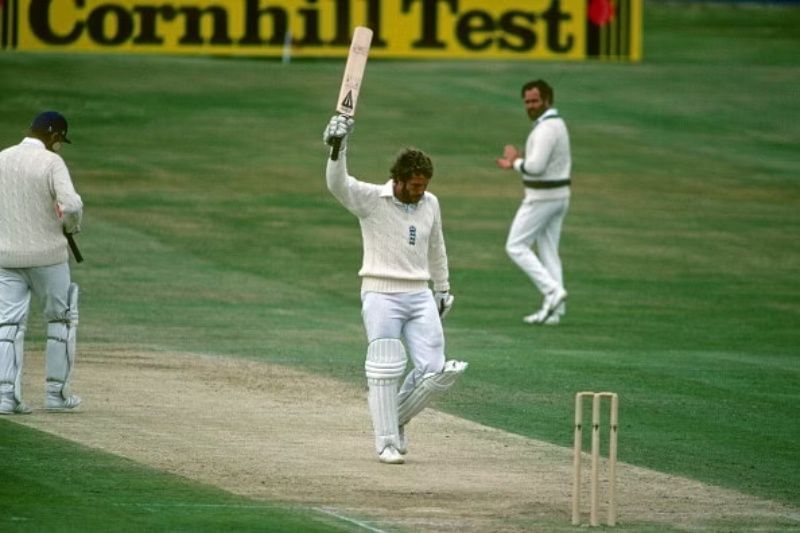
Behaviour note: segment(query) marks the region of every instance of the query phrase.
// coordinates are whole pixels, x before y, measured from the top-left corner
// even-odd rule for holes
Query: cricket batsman
[[[342,139],[338,160],[328,160],[326,171],[327,187],[336,199],[359,220],[363,245],[363,262],[360,270],[362,313],[368,344],[365,365],[368,388],[368,403],[373,425],[376,450],[380,463],[403,464],[408,448],[405,426],[437,396],[450,388],[467,367],[466,362],[445,359],[442,321],[452,308],[454,297],[449,291],[449,272],[438,197],[426,191],[434,173],[431,159],[422,151],[410,148],[400,153],[390,170],[390,179],[382,185],[362,182],[348,174],[346,163],[346,144],[354,124],[353,118],[343,115],[334,115],[323,132],[323,141],[330,146],[335,139]],[[404,377],[408,355],[414,368]]]
[[[70,278],[68,242],[65,235],[79,232],[83,209],[82,200],[75,190],[65,162],[57,152],[64,143],[69,143],[66,120],[59,112],[47,111],[37,115],[30,126],[28,134],[21,142],[0,152],[0,415],[28,414],[32,411],[22,400],[21,382],[25,328],[32,297],[42,305],[47,323],[45,409],[58,411],[71,410],[81,404],[81,398],[70,393],[69,383],[75,356],[78,319],[78,287]]]

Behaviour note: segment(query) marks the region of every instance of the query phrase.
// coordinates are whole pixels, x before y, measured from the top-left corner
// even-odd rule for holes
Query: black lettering
[[[492,33],[495,28],[494,21],[488,13],[482,11],[474,10],[466,13],[458,20],[456,31],[456,35],[461,44],[466,48],[472,50],[483,50],[491,46],[493,42],[493,36],[487,37],[476,43],[471,36],[477,33]]]
[[[336,25],[335,23],[336,32],[334,38],[330,43],[334,45],[349,46],[351,42],[351,36],[350,23],[351,17],[350,0],[335,0],[335,6]]]
[[[244,36],[240,39],[239,44],[248,45],[261,45],[265,44],[278,45],[282,45],[288,28],[288,16],[285,9],[275,7],[260,9],[260,0],[247,0],[245,15],[245,29]],[[260,32],[260,20],[263,15],[271,15],[273,26],[271,36],[266,40],[262,40]]]
[[[504,36],[499,39],[498,44],[498,48],[520,52],[529,51],[535,48],[537,40],[537,34],[530,28],[534,23],[536,18],[535,14],[518,11],[509,11],[501,16],[499,23],[500,27],[505,33],[519,38],[517,43],[512,42]],[[522,19],[527,25],[518,24],[515,19]]]
[[[213,18],[213,31],[209,43],[215,45],[224,45],[233,43],[228,33],[228,16],[227,11],[222,7],[211,6],[205,9],[201,9],[194,7],[183,7],[178,10],[185,15],[185,28],[184,35],[179,39],[179,44],[196,45],[200,45],[204,43],[201,33],[201,18],[205,15],[211,15]]]
[[[28,18],[30,22],[32,33],[45,44],[66,45],[76,41],[84,30],[84,22],[77,22],[67,34],[62,35],[58,35],[54,32],[50,23],[50,5],[53,0],[32,0],[29,6],[29,11]],[[80,8],[84,7],[84,0],[75,0],[75,5]]]
[[[446,43],[438,39],[437,31],[438,25],[438,17],[437,4],[442,3],[446,3],[452,13],[458,13],[458,0],[403,0],[402,9],[402,13],[409,13],[413,3],[422,2],[422,19],[421,37],[412,43],[412,47],[417,48],[437,48],[441,49],[446,47]]]
[[[164,45],[168,38],[164,32],[179,20],[183,20],[183,33],[176,44],[185,46],[211,45],[228,46],[235,44],[230,35],[238,32],[230,27],[231,2],[220,0],[197,7],[200,2],[145,1],[126,3],[109,0],[99,3],[82,0],[28,0],[28,19],[33,35],[45,45],[69,45],[85,37],[102,46],[116,46],[126,43],[150,46]],[[562,0],[550,0],[547,7],[541,14],[517,9],[501,12],[496,19],[490,11],[479,8],[459,14],[459,0],[402,0],[397,16],[418,14],[419,26],[411,31],[410,46],[417,50],[445,50],[452,45],[451,36],[468,51],[503,50],[522,53],[536,49],[540,42],[554,53],[564,53],[574,49],[577,37],[567,29],[575,14],[562,8]],[[354,24],[365,25],[373,30],[372,47],[386,48],[388,44],[382,33],[382,0],[305,0],[301,2],[272,2],[268,0],[239,0],[243,11],[243,34],[236,44],[246,46],[282,46],[289,30],[290,17],[298,16],[297,26],[302,28],[302,35],[293,36],[293,43],[313,48],[326,46],[347,47],[350,43]],[[66,28],[62,21],[54,19],[55,1],[72,6],[76,14],[86,15]],[[324,2],[334,10],[334,20],[324,19],[319,5]],[[354,4],[365,8],[365,20],[353,21]],[[443,19],[450,20],[451,16],[457,18],[451,31]],[[331,41],[324,42],[322,33],[333,34]]]
[[[296,41],[300,44],[307,46],[319,45],[323,44],[319,34],[319,30],[320,26],[319,21],[319,13],[318,9],[315,8],[311,9],[299,9],[298,12],[300,16],[304,19],[304,34],[301,41]],[[308,0],[308,4],[314,4],[317,0]]]
[[[123,43],[131,38],[133,31],[133,21],[131,15],[121,7],[114,5],[107,4],[99,7],[91,12],[87,19],[87,28],[92,39],[99,44],[108,45],[118,45]],[[106,28],[112,21],[115,22],[115,31],[109,36],[106,35]]]
[[[174,19],[177,15],[176,10],[171,6],[154,7],[150,6],[135,6],[133,11],[139,15],[140,27],[138,35],[132,40],[136,44],[155,45],[164,43],[164,39],[157,34],[157,25],[159,18],[169,21]]]
[[[371,46],[374,48],[385,48],[388,44],[381,34],[381,19],[380,0],[367,0],[367,26],[373,30],[373,36]]]
[[[546,20],[547,24],[547,45],[549,49],[555,52],[565,52],[571,49],[574,45],[574,35],[567,36],[566,43],[561,44],[560,27],[561,21],[567,21],[573,18],[569,14],[561,11],[560,0],[553,0],[549,8],[543,13],[542,18]]]

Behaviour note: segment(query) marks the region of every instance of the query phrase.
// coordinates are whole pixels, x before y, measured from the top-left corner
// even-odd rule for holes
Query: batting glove
[[[454,300],[454,296],[447,291],[437,291],[433,293],[440,319],[444,320],[444,319],[450,311],[452,307]]]
[[[354,118],[344,115],[334,115],[331,118],[323,133],[323,142],[327,145],[331,145],[334,138],[339,138],[343,140],[351,133],[354,127]]]

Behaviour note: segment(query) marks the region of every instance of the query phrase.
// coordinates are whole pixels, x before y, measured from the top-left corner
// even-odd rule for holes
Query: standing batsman
[[[340,203],[359,219],[363,243],[363,262],[359,274],[361,278],[362,315],[368,343],[365,368],[369,388],[368,401],[374,429],[376,450],[381,463],[402,464],[408,447],[404,427],[439,394],[450,388],[467,367],[467,363],[445,359],[442,320],[450,310],[454,299],[449,292],[449,273],[438,198],[426,191],[433,174],[432,162],[426,154],[416,149],[407,149],[399,154],[390,171],[391,179],[382,185],[361,182],[348,174],[346,163],[346,143],[353,126],[353,119],[343,115],[334,115],[325,129],[323,139],[327,145],[341,138],[341,148],[337,160],[328,160],[326,171],[327,187]],[[414,366],[397,389],[407,364],[406,349]]]
[[[553,106],[555,92],[545,80],[534,80],[523,85],[521,93],[526,111],[533,124],[525,145],[525,152],[521,154],[513,144],[505,146],[503,156],[497,159],[497,165],[504,169],[513,169],[520,173],[525,190],[524,197],[511,226],[506,243],[506,250],[511,259],[526,273],[544,297],[540,310],[522,318],[525,323],[552,325],[558,324],[565,311],[567,292],[564,287],[562,265],[558,250],[563,222],[568,210],[571,193],[570,189],[571,155],[569,135],[564,121]],[[539,255],[533,251],[534,245]]]
[[[66,119],[58,112],[48,111],[36,116],[26,137],[19,144],[0,151],[0,414],[26,414],[32,411],[22,400],[21,379],[23,368],[23,349],[25,328],[32,295],[43,305],[47,326],[45,410],[69,410],[78,406],[82,400],[69,392],[69,382],[75,356],[76,329],[78,322],[78,285],[71,283],[66,235],[79,231],[83,206],[80,196],[76,193],[68,170],[63,160],[57,153],[63,143],[69,143]]]

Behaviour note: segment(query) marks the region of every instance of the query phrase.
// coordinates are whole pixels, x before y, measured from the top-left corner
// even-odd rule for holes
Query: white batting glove
[[[454,300],[454,296],[447,291],[434,291],[434,297],[440,319],[444,320],[444,319],[450,311],[453,305]]]
[[[344,144],[346,138],[352,131],[354,127],[354,118],[341,114],[332,116],[328,124],[323,132],[323,142],[327,145],[331,145],[334,138],[338,138],[342,139],[342,144]]]

